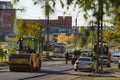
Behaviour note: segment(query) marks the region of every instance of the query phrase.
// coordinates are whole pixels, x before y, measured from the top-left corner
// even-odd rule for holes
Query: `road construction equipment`
[[[39,71],[41,69],[42,57],[42,47],[40,39],[38,39],[31,37],[23,37],[19,39],[17,43],[18,43],[19,47],[19,53],[12,53],[9,57],[9,67],[10,71],[24,71],[22,70],[27,71],[31,71],[31,72],[35,71]]]

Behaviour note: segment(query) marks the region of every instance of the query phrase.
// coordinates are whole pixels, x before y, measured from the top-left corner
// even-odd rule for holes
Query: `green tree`
[[[3,57],[4,59],[5,55],[2,48],[0,48],[0,57],[3,63]]]
[[[28,30],[28,34],[29,36],[33,36],[37,38],[41,38],[42,36],[42,25],[40,23],[31,21],[29,21],[28,20],[27,25],[29,29]]]
[[[18,38],[23,37],[25,35],[27,35],[27,26],[25,22],[21,19],[18,21],[18,24],[16,28],[16,34]]]
[[[115,46],[117,46],[118,49],[120,49],[120,36],[119,38],[120,34],[120,30],[119,32],[120,28],[120,25],[118,25],[118,27],[117,25],[113,34],[113,39]]]
[[[17,22],[19,22],[16,28],[16,33],[18,38],[25,36],[31,36],[37,38],[41,37],[39,38],[41,38],[42,32],[42,28],[41,24],[36,22],[30,21],[28,21],[26,22],[21,19]]]
[[[79,44],[80,47],[86,47],[88,42],[87,37],[89,36],[85,34],[88,34],[85,32],[87,32],[85,28],[86,27],[81,27],[80,30],[79,34],[77,34],[81,36],[77,38],[79,39],[77,40]]]
[[[103,36],[103,40],[106,42],[109,42],[113,40],[114,38],[114,31],[110,30],[105,30],[103,34],[104,38]]]

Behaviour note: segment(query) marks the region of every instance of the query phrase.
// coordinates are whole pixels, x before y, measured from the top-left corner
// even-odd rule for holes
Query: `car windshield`
[[[102,56],[103,57],[99,57],[99,58],[108,59],[108,57]]]
[[[53,48],[53,52],[58,53],[63,53],[65,50],[66,49],[62,46],[54,46]]]
[[[120,55],[111,55],[114,57],[120,57]]]
[[[78,61],[91,61],[91,59],[89,58],[79,58]]]
[[[103,57],[103,59],[109,59],[107,57]]]

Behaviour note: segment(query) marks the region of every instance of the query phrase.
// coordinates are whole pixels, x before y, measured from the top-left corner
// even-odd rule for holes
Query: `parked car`
[[[74,65],[74,69],[75,71],[80,70],[93,70],[91,71],[95,70],[95,63],[93,62],[91,57],[79,57],[76,61]]]
[[[99,65],[101,65],[101,61],[103,58],[103,65],[107,66],[108,67],[112,66],[111,65],[111,62],[108,57],[109,56],[104,55],[100,55],[99,58]]]
[[[120,52],[116,52],[112,54],[110,58],[111,62],[118,62],[118,59],[120,59]]]
[[[85,50],[84,50],[80,53],[84,56],[88,56],[89,55],[89,51]]]

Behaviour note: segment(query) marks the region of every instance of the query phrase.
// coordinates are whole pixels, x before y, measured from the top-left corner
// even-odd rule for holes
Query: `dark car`
[[[68,53],[70,59],[72,59],[72,55],[74,54],[74,51],[70,52],[69,51],[69,55]]]
[[[108,66],[106,67],[110,67],[111,66],[111,62],[107,56],[103,55],[98,57],[100,58],[98,59],[99,61],[99,65],[101,65],[101,62],[103,58],[103,65]]]

